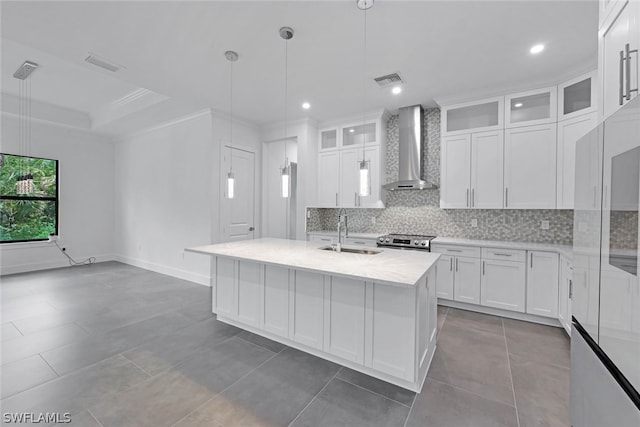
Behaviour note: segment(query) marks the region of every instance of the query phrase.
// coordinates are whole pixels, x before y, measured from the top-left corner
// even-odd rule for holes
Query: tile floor
[[[507,426],[568,426],[569,364],[569,340],[561,329],[440,307],[438,347],[423,392],[418,395],[219,322],[210,313],[210,288],[115,262],[1,277],[1,404],[3,413],[70,413],[73,426],[350,426],[492,427]]]

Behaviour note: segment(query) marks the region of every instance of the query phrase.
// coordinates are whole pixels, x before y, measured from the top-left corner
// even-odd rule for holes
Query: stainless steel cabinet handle
[[[336,191],[336,198],[335,196],[336,202],[336,208],[338,205],[338,194]]]
[[[474,207],[475,205],[475,199],[474,195],[475,191],[474,189],[471,189],[471,207]]]
[[[469,207],[469,189],[467,189],[466,192],[466,206]]]
[[[637,92],[639,88],[631,89],[631,53],[637,53],[637,49],[630,50],[630,46],[628,43],[625,45],[626,63],[626,78],[627,76],[626,83],[626,99],[628,102],[631,98],[631,92]]]
[[[531,253],[530,256],[530,267],[533,268],[533,253]]]
[[[508,205],[508,188],[505,188],[505,207],[509,206]]]
[[[623,66],[624,60],[624,52],[620,50],[619,55],[619,105],[623,105],[624,93],[624,64]]]
[[[593,208],[595,208],[597,203],[597,188],[595,185],[593,188]]]
[[[458,270],[458,258],[456,258],[456,263],[455,261],[456,269],[456,273]]]
[[[448,252],[454,252],[459,253],[463,252],[462,250],[452,249],[447,249]]]
[[[572,299],[573,289],[573,281],[571,280],[569,280],[569,299]]]
[[[450,258],[450,271],[453,271],[453,258],[454,257]]]
[[[358,206],[358,193],[356,192],[354,192],[354,206]]]
[[[482,275],[485,275],[485,261],[483,261],[482,268]]]
[[[499,256],[504,256],[509,257],[513,256],[512,254],[502,253],[494,253],[494,255]]]
[[[360,241],[354,241],[349,243],[360,245],[364,245],[367,243]]]

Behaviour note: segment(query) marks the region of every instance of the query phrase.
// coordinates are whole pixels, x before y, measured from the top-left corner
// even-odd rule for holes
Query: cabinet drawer
[[[313,242],[323,243],[327,243],[330,244],[334,242],[334,238],[332,236],[326,235],[309,235],[308,237],[308,241]]]
[[[526,261],[526,251],[524,250],[498,249],[500,248],[482,248],[482,258],[486,259],[523,262]]]
[[[345,244],[348,245],[358,246],[369,247],[376,247],[377,245],[376,240],[374,239],[358,238],[346,238],[345,240]]]
[[[433,244],[432,247],[432,252],[440,253],[445,254],[456,256],[462,256],[467,257],[480,258],[481,252],[480,247],[474,247],[453,245]]]

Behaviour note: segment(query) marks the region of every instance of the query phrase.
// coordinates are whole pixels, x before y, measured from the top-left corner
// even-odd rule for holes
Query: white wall
[[[113,259],[114,202],[114,148],[111,138],[97,134],[33,121],[32,126],[32,145],[31,156],[59,159],[59,232],[69,255],[76,259],[84,259],[93,255],[100,261]],[[0,274],[6,274],[43,269],[68,266],[67,258],[52,244],[41,242],[4,244],[0,245]],[[0,151],[20,155],[17,117],[3,112],[1,136],[2,146]]]
[[[305,219],[306,207],[315,205],[317,198],[317,124],[309,118],[289,124],[287,136],[297,138],[296,151],[296,160],[298,164],[297,220],[296,233],[296,240],[306,240]],[[284,128],[281,122],[262,128],[261,137],[264,142],[265,158],[272,156],[277,160],[279,156],[283,157],[283,151],[282,143],[274,145],[268,141],[276,141],[282,139],[284,135]],[[263,195],[263,205],[265,212],[263,216],[263,229],[279,230],[282,226],[282,217],[274,214],[277,210],[273,210],[271,215],[266,210],[268,204],[278,205],[278,198],[280,193],[271,191],[267,194],[266,186]],[[267,177],[263,174],[263,181],[267,182]],[[267,150],[272,150],[276,153],[267,153]]]

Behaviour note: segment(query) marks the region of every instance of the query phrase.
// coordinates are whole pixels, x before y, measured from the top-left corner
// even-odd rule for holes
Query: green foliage
[[[16,183],[19,177],[27,173],[33,175],[34,185],[34,192],[27,196],[31,197],[56,198],[57,192],[56,161],[47,159],[31,158],[2,154],[0,158],[0,194],[3,198],[0,202],[0,242],[8,242],[12,241],[46,239],[49,234],[56,232],[56,202],[52,200],[8,200],[3,197],[23,197],[16,193]]]

